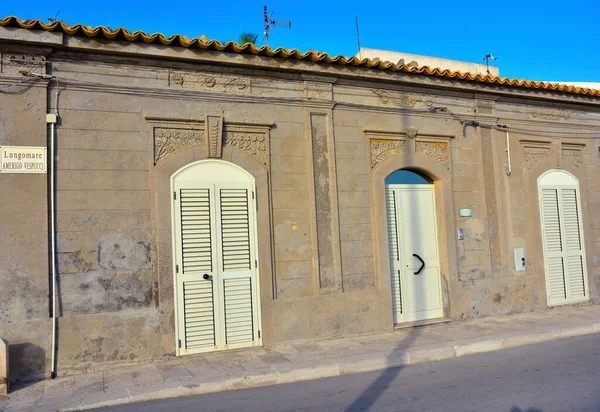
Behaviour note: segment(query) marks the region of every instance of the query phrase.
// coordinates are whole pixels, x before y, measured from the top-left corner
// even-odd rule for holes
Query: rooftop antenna
[[[57,18],[60,12],[60,9],[55,15],[54,17],[49,17],[48,20],[49,23],[53,23],[53,22],[57,21]]]
[[[489,60],[490,58],[494,61],[498,59],[491,54],[485,54],[487,55],[478,62],[480,63],[484,61],[482,60],[485,60],[486,66],[486,70],[488,75],[490,74],[489,67]]]
[[[267,5],[264,5],[264,21],[265,29],[264,34],[266,41],[267,46],[269,46],[269,31],[273,28],[271,27],[277,26],[287,28],[291,28],[291,22],[288,20],[275,20],[271,18],[274,12],[268,14],[267,9]]]
[[[358,46],[358,54],[360,60],[361,58],[361,48],[360,44],[359,27],[358,16],[355,16],[356,22],[356,30]]]

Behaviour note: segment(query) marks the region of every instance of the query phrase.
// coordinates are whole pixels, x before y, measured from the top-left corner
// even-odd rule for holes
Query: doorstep
[[[448,323],[453,321],[449,318],[435,318],[433,319],[429,319],[417,321],[400,323],[393,326],[395,330],[407,328],[437,324],[444,323]]]

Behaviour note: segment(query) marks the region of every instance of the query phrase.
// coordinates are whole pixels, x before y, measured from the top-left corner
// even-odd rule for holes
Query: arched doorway
[[[544,257],[547,297],[548,305],[557,305],[584,301],[589,299],[589,291],[587,279],[579,187],[579,183],[576,177],[563,170],[550,170],[538,178],[538,188],[544,250]]]
[[[390,258],[392,301],[394,324],[438,318],[443,317],[443,306],[441,288],[440,260],[438,244],[438,235],[436,218],[435,187],[431,178],[415,170],[398,170],[385,177],[386,204]]]
[[[260,322],[258,272],[258,256],[257,252],[254,178],[244,170],[231,163],[218,160],[203,160],[186,166],[174,173],[171,179],[173,195],[173,231],[174,273],[177,351],[179,355],[260,345]]]

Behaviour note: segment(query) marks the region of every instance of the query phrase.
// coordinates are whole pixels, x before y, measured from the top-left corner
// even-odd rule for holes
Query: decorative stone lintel
[[[254,156],[266,167],[270,168],[269,132],[272,124],[225,123],[222,116],[215,116],[207,115],[204,121],[196,121],[181,119],[147,118],[150,125],[150,132],[154,139],[154,161],[155,165],[166,156],[190,146],[199,145],[204,146],[207,158],[221,158],[223,146],[230,146],[245,151]]]
[[[391,132],[368,130],[364,130],[364,134],[369,138],[369,148],[370,152],[371,168],[373,168],[379,163],[387,158],[398,154],[405,153],[409,155],[416,153],[420,153],[431,157],[439,162],[449,171],[450,167],[449,143],[453,136],[430,135],[420,135],[418,128],[410,126],[403,132]]]

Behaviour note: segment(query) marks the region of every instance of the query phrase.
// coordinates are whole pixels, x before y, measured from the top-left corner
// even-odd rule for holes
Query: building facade
[[[600,299],[600,92],[593,90],[320,55],[228,45],[99,28],[74,27],[8,18],[0,21],[0,147],[29,146],[48,148],[55,137],[54,187],[45,173],[0,173],[0,336],[9,342],[11,377],[48,373],[52,367],[52,262],[56,261],[56,355],[58,370],[81,369],[100,364],[134,362],[162,357],[388,331],[395,327],[444,320],[462,320],[549,309],[557,305],[597,303]],[[52,218],[56,218],[56,257],[52,252]]]

